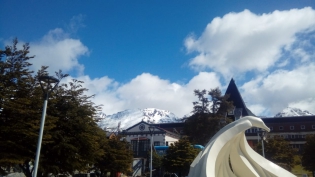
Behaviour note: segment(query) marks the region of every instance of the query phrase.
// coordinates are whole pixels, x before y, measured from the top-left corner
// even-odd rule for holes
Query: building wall
[[[175,138],[170,136],[167,136],[165,139],[165,145],[167,146],[171,146],[169,145],[173,144],[179,140],[179,138]]]
[[[306,136],[310,134],[315,134],[315,116],[301,116],[297,117],[293,117],[271,118],[264,118],[262,119],[265,123],[270,129],[271,131],[267,134],[267,138],[271,138],[275,136],[279,136],[290,142],[290,146],[297,149],[301,152],[303,149],[304,145],[306,141]],[[259,138],[257,133],[258,129],[257,128],[253,128],[246,131],[246,137],[249,143],[249,144],[253,145],[257,144]]]
[[[122,133],[125,137],[127,142],[129,142],[134,153],[134,157],[143,157],[143,158],[147,157],[147,154],[151,147],[150,148],[151,142],[151,133],[149,129],[150,126],[154,126],[155,128],[152,134],[153,138],[153,145],[156,146],[167,146],[179,140],[180,136],[177,134],[168,131],[153,124],[149,124],[145,122],[141,122],[139,123],[134,125],[122,132]]]

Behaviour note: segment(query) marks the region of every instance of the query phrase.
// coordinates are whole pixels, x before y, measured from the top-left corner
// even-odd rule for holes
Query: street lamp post
[[[260,136],[262,144],[262,151],[263,157],[265,157],[264,148],[264,140],[266,140],[266,131],[257,131],[258,135],[259,136]]]
[[[154,126],[150,126],[149,129],[151,136],[151,144],[150,142],[151,146],[151,150],[150,163],[150,177],[152,177],[152,153],[153,139],[153,135],[155,127]]]
[[[46,112],[49,94],[56,88],[59,82],[59,80],[58,79],[51,76],[40,76],[38,79],[42,89],[44,93],[44,101],[42,113],[40,128],[38,140],[36,155],[34,167],[34,170],[33,177],[37,177],[38,166],[40,153],[42,141],[44,127],[45,121]],[[46,87],[42,84],[44,83],[42,82],[47,83]],[[52,84],[56,84],[54,86],[50,85]]]

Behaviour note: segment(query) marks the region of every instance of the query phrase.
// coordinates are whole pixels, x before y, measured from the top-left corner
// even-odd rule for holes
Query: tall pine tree
[[[34,56],[28,56],[29,52],[29,45],[25,44],[21,50],[17,48],[18,41],[15,39],[12,46],[7,46],[4,50],[0,50],[0,145],[0,166],[5,167],[20,166],[26,177],[31,177],[33,170],[33,164],[37,147],[38,135],[43,105],[43,92],[39,84],[38,76],[47,75],[47,67],[43,67],[35,76],[29,68],[31,64],[29,60]],[[50,94],[48,104],[39,165],[39,171],[38,176],[49,176],[47,174],[72,173],[76,170],[87,170],[88,164],[92,165],[96,159],[104,154],[105,149],[101,149],[100,142],[107,138],[97,126],[94,117],[99,107],[89,100],[92,96],[85,96],[86,89],[82,85],[81,81],[74,80],[67,84],[63,84],[56,88],[54,92]],[[60,79],[66,76],[59,72],[56,76]]]
[[[104,144],[102,148],[106,149],[105,153],[99,158],[95,164],[95,165],[100,172],[101,172],[101,176],[107,172],[110,172],[111,176],[112,177],[114,177],[117,172],[130,173],[131,171],[131,166],[133,158],[133,154],[131,150],[130,151],[129,143],[124,140],[120,139],[122,138],[118,136],[113,138],[109,139],[107,144]]]
[[[169,172],[174,173],[178,173],[179,177],[183,176],[187,176],[187,175],[189,171],[190,165],[198,154],[199,150],[195,149],[190,143],[187,139],[181,139],[177,142],[176,142],[170,146],[169,147],[166,154],[163,159],[163,165],[166,171]]]
[[[0,119],[0,166],[4,167],[6,166],[10,167],[16,164],[23,164],[27,162],[27,164],[35,158],[35,153],[37,141],[39,122],[35,117],[40,117],[40,110],[42,105],[40,102],[41,95],[36,80],[32,76],[32,71],[28,70],[31,65],[32,64],[28,61],[34,57],[29,55],[29,44],[24,44],[21,50],[17,48],[18,40],[14,38],[12,46],[6,46],[4,50],[0,50]]]
[[[197,90],[193,91],[198,98],[199,101],[193,102],[194,107],[193,108],[193,115],[187,118],[185,122],[184,129],[185,133],[189,139],[192,143],[197,144],[205,145],[215,133],[228,123],[231,121],[226,118],[226,114],[229,110],[233,108],[233,104],[227,101],[229,95],[223,95],[218,87],[207,92],[204,90],[201,91]]]

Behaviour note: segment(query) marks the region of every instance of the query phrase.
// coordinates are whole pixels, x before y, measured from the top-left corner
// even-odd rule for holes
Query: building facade
[[[150,148],[151,142],[152,137],[153,139],[153,146],[169,146],[180,139],[180,135],[175,132],[169,131],[161,127],[160,124],[150,124],[146,122],[141,121],[125,130],[121,133],[125,136],[127,142],[130,142],[133,153],[135,158],[141,157],[146,158],[151,147]],[[152,130],[150,131],[149,127],[153,127],[153,132]]]
[[[267,138],[271,138],[275,136],[279,136],[290,142],[290,146],[297,149],[301,152],[306,141],[306,136],[311,134],[315,134],[315,116],[300,116],[296,117],[280,117],[262,118],[262,119],[266,125],[270,128],[270,132],[268,133],[267,134]],[[250,145],[253,146],[257,143],[260,138],[259,134],[261,130],[260,130],[256,128],[251,128],[253,129],[250,129],[245,132],[246,136],[247,139]]]

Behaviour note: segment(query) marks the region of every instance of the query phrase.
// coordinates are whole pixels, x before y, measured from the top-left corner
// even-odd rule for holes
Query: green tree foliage
[[[40,170],[44,175],[51,173],[55,174],[62,173],[70,174],[75,170],[83,171],[87,169],[87,164],[93,164],[97,157],[103,155],[103,151],[100,147],[99,143],[102,139],[106,139],[106,135],[100,133],[100,129],[95,122],[93,118],[98,107],[96,106],[89,100],[90,96],[83,95],[87,89],[82,87],[82,81],[74,80],[68,84],[63,84],[57,88],[56,92],[52,95],[51,103],[47,110],[47,114],[57,117],[54,127],[48,132],[51,137],[51,141],[43,145],[42,152],[44,155],[40,162],[41,166]]]
[[[133,153],[130,149],[129,143],[124,140],[123,140],[118,136],[119,137],[109,139],[107,144],[104,143],[102,147],[104,149],[106,149],[106,152],[99,158],[95,164],[96,169],[97,169],[101,172],[101,176],[103,176],[106,172],[110,172],[112,177],[114,177],[116,172],[130,173],[131,171],[131,166],[133,159]]]
[[[216,89],[211,89],[208,93],[211,99],[211,112],[213,116],[213,117],[222,116],[220,117],[225,117],[228,111],[232,109],[233,108],[233,104],[232,102],[228,102],[227,100],[229,97],[229,95],[222,95],[222,93],[220,89],[218,88],[214,88]]]
[[[304,146],[304,151],[302,157],[302,166],[307,170],[314,172],[315,170],[315,152],[314,154],[315,146],[315,135],[310,135],[306,136],[306,142]]]
[[[268,138],[268,142],[264,142],[264,146],[265,158],[269,160],[290,171],[295,164],[294,156],[296,152],[296,149],[291,148],[289,142],[284,139],[283,138],[278,136],[274,136],[273,138]],[[258,143],[255,148],[258,153],[262,155],[262,147],[261,143]]]
[[[33,170],[33,163],[36,151],[43,104],[43,92],[39,84],[38,76],[47,75],[47,67],[43,67],[35,76],[28,68],[32,65],[29,61],[34,56],[28,56],[29,50],[29,45],[25,44],[21,50],[17,49],[18,41],[15,39],[12,46],[7,46],[4,50],[0,50],[0,130],[0,167],[8,167],[18,165],[27,177],[31,177]],[[38,176],[48,176],[48,174],[71,173],[76,170],[86,170],[88,164],[93,164],[100,156],[104,155],[105,149],[101,148],[101,141],[107,137],[98,127],[93,117],[94,117],[99,107],[89,100],[93,96],[85,96],[87,89],[83,87],[81,81],[73,80],[72,82],[58,86],[49,96],[44,132],[41,151]],[[67,76],[59,72],[55,75],[60,79]]]
[[[156,169],[156,171],[159,171],[162,166],[162,163],[163,157],[156,153],[158,152],[154,151],[153,150],[152,157],[152,161],[153,169]]]
[[[160,172],[162,171],[163,165],[163,156],[159,155],[156,151],[157,150],[153,150],[152,155],[152,162],[153,176],[160,176]],[[147,170],[146,173],[149,174],[150,172],[150,165],[151,155],[151,151],[150,149],[147,153],[147,159],[149,160],[147,160],[145,165]]]
[[[192,143],[197,144],[205,145],[209,141],[212,136],[230,121],[225,118],[228,111],[233,108],[233,104],[227,101],[228,95],[223,96],[219,88],[215,88],[207,92],[206,90],[195,90],[194,92],[197,97],[199,101],[193,102],[194,107],[193,108],[193,115],[187,118],[185,122],[184,130],[189,139]]]
[[[12,46],[6,46],[4,50],[0,50],[0,127],[0,166],[4,167],[16,164],[22,164],[33,159],[33,155],[36,149],[36,140],[38,133],[39,121],[33,118],[36,116],[40,117],[40,112],[38,111],[42,106],[39,102],[41,95],[37,86],[36,80],[32,77],[32,73],[29,69],[30,64],[29,61],[34,56],[28,56],[29,52],[29,45],[25,44],[22,49],[18,50],[17,48],[18,40],[14,38]]]
[[[205,89],[200,91],[200,90],[196,89],[198,90],[194,90],[194,95],[198,97],[198,101],[193,102],[193,111],[192,111],[194,114],[199,113],[199,114],[203,113],[207,113],[211,112],[209,110],[209,104],[210,102],[208,98],[207,97],[207,91]]]
[[[180,177],[182,175],[187,175],[189,171],[190,165],[197,155],[199,151],[200,150],[194,149],[188,140],[189,139],[181,139],[177,142],[176,142],[170,146],[169,147],[166,154],[163,159],[163,165],[165,169],[167,172],[178,173]]]

